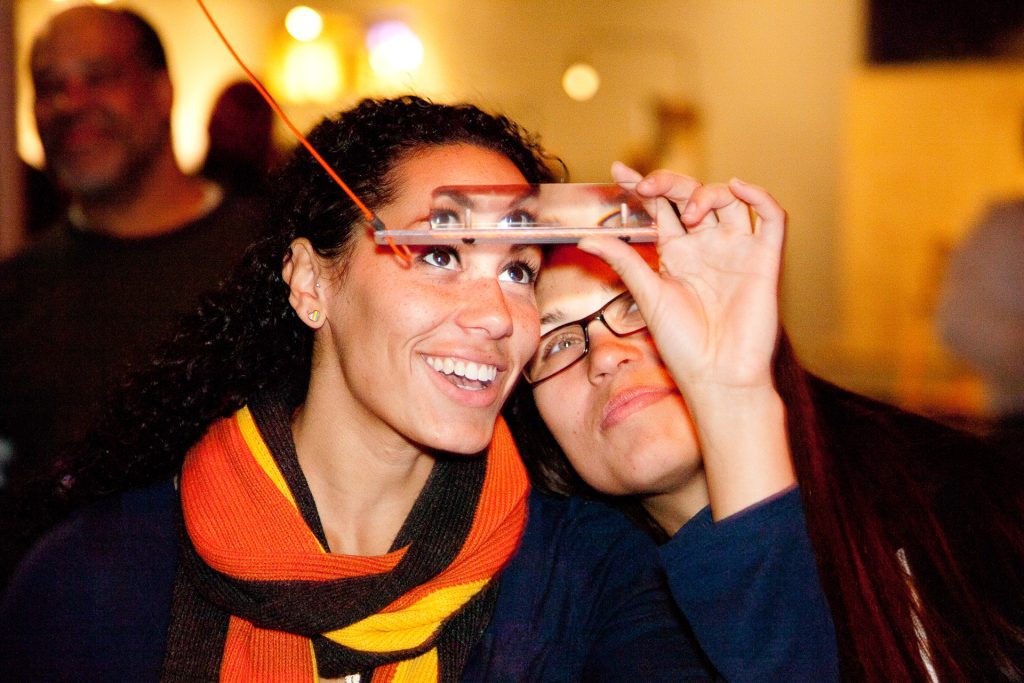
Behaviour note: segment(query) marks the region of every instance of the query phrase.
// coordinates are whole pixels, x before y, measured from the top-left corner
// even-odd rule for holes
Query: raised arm
[[[704,186],[692,178],[662,171],[643,177],[619,164],[612,169],[618,182],[636,182],[659,226],[658,273],[630,247],[614,239],[586,240],[579,247],[606,260],[633,294],[663,361],[683,395],[696,427],[711,507],[687,522],[661,550],[672,591],[706,654],[727,681],[773,680],[838,681],[838,657],[830,611],[819,582],[813,550],[808,537],[786,436],[784,405],[772,381],[772,360],[779,330],[778,283],[787,214],[765,190],[739,181]]]
[[[702,185],[692,178],[661,170],[644,177],[618,163],[612,172],[618,182],[637,182],[636,191],[648,200],[648,207],[658,222],[660,270],[656,273],[630,246],[611,238],[590,238],[580,242],[580,248],[605,260],[616,271],[633,294],[661,356],[679,388],[695,422],[703,458],[713,519],[723,519],[795,484],[786,434],[784,408],[772,381],[771,364],[779,327],[778,286],[786,213],[765,190],[735,179],[726,184]]]

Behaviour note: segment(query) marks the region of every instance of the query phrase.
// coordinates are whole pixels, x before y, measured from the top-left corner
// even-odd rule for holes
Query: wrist
[[[793,485],[796,481],[791,460],[785,420],[785,407],[780,396],[772,385],[759,387],[727,388],[708,389],[693,396],[694,404],[689,406],[700,442],[713,518],[720,520],[761,501]]]
[[[782,408],[781,399],[770,376],[766,378],[742,385],[726,384],[714,382],[692,383],[681,391],[687,405],[695,419],[701,417],[709,421],[733,416],[738,412],[751,414],[768,413]]]

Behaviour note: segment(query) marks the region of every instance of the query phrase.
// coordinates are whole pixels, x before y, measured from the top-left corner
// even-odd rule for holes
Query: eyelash
[[[423,250],[417,257],[417,261],[433,268],[438,268],[447,269],[446,266],[439,265],[429,260],[433,255],[444,254],[448,256],[456,263],[461,263],[460,255],[456,248],[447,246],[434,246]],[[538,267],[523,259],[514,259],[504,266],[501,272],[506,272],[513,268],[519,268],[526,272],[526,282],[516,282],[515,284],[533,285],[536,280]]]
[[[417,261],[435,268],[446,268],[443,266],[430,262],[430,257],[440,254],[444,254],[448,256],[458,264],[460,260],[458,252],[454,247],[438,246],[432,246],[422,250],[417,257]]]
[[[520,259],[510,262],[505,268],[506,272],[509,268],[516,267],[520,268],[526,272],[527,276],[526,282],[516,284],[532,285],[536,282],[538,268],[524,260]]]

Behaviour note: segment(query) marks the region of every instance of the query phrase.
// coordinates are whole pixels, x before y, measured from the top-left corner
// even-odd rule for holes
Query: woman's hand
[[[604,259],[616,271],[633,294],[664,361],[685,396],[709,388],[749,388],[771,385],[771,361],[778,333],[778,283],[786,213],[765,190],[734,179],[727,184],[702,185],[693,178],[661,170],[644,177],[619,163],[612,171],[617,182],[637,182],[636,189],[657,221],[660,272],[654,272],[636,251],[620,241],[610,238],[581,239],[580,248]]]
[[[772,381],[772,360],[779,330],[778,287],[786,213],[764,189],[738,181],[704,186],[693,178],[661,170],[644,177],[618,163],[612,172],[616,182],[637,182],[636,190],[658,223],[659,272],[654,272],[636,250],[614,238],[590,238],[579,241],[580,248],[603,259],[616,271],[635,298],[662,359],[682,393],[697,429],[714,520],[721,520],[795,484],[786,431],[784,407]]]

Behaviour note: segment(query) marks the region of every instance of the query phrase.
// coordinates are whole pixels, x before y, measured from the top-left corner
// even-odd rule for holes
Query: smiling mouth
[[[674,393],[671,389],[664,387],[655,387],[638,387],[624,391],[614,396],[604,408],[601,423],[601,429],[608,429],[623,421],[630,416],[643,410],[649,406]]]
[[[442,375],[451,383],[460,388],[472,391],[479,391],[489,387],[496,377],[498,370],[496,366],[478,363],[457,358],[428,356],[422,356],[429,366]]]

